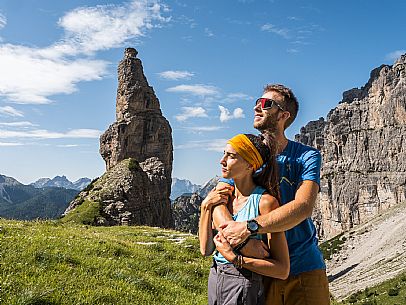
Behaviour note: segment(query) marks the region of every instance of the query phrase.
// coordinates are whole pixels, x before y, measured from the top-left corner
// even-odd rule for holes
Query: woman
[[[202,203],[199,230],[200,252],[206,256],[211,255],[216,250],[213,256],[213,265],[210,270],[208,285],[209,305],[256,304],[265,304],[263,276],[287,279],[289,272],[289,258],[287,245],[284,233],[273,233],[271,238],[270,234],[265,235],[269,248],[270,258],[257,258],[243,257],[238,251],[233,250],[220,231],[214,237],[212,221],[212,207],[219,204],[226,204],[235,221],[251,220],[261,214],[266,214],[279,206],[278,200],[279,196],[274,148],[263,143],[263,138],[249,134],[239,134],[228,141],[225,150],[224,155],[220,161],[223,178],[234,178],[235,190],[235,199],[228,201],[228,195],[213,189]],[[250,238],[260,239],[264,237],[258,233]]]

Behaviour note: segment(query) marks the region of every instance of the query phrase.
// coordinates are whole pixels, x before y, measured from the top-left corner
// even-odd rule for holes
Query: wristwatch
[[[254,219],[250,220],[248,220],[247,223],[247,229],[251,232],[249,233],[254,234],[258,232],[259,228],[258,222]]]

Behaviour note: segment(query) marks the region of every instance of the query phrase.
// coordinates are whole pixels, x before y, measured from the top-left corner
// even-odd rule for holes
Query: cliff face
[[[90,202],[97,202],[102,207],[101,216],[95,223],[111,225],[126,223],[131,224],[144,224],[165,227],[173,226],[170,202],[171,179],[173,155],[171,128],[168,121],[162,115],[159,102],[153,90],[149,85],[143,71],[141,60],[137,58],[137,51],[132,48],[127,48],[118,68],[118,84],[116,104],[116,122],[112,124],[100,138],[100,152],[106,164],[106,174],[102,177],[103,183],[99,181],[96,188],[98,192],[94,194],[94,189],[80,194],[80,200],[72,203],[65,213],[66,214],[88,198]],[[116,167],[124,169],[130,167],[121,176]],[[123,160],[131,159],[128,166],[122,165]],[[111,170],[115,174],[110,174]]]
[[[173,205],[174,228],[177,230],[197,234],[198,230],[199,221],[200,215],[200,207],[203,200],[197,193],[194,193],[190,195],[182,195],[178,197],[174,200]]]
[[[406,191],[406,55],[402,55],[393,66],[383,65],[373,70],[370,79],[364,87],[352,89],[343,93],[343,99],[336,108],[330,111],[326,120],[322,118],[309,124],[302,128],[300,133],[295,140],[320,149],[323,157],[321,176],[321,192],[313,217],[319,232],[320,237],[329,238],[358,224],[362,223],[392,206],[405,201]]]

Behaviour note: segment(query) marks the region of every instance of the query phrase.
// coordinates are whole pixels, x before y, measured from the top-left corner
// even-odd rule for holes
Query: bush
[[[130,171],[136,170],[139,166],[138,161],[132,158],[129,158],[129,163],[128,167]]]
[[[388,291],[388,295],[391,296],[397,296],[399,293],[399,289],[400,291],[399,287],[392,287],[394,288],[390,288]]]

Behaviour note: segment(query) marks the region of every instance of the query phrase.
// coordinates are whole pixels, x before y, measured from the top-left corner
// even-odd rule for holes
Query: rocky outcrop
[[[173,213],[175,228],[177,230],[190,233],[197,234],[200,215],[200,208],[203,198],[196,193],[189,195],[183,195],[178,197],[173,203]]]
[[[100,152],[106,164],[107,176],[111,170],[116,171],[116,167],[124,160],[131,158],[132,170],[122,177],[115,175],[110,182],[102,183],[103,195],[88,194],[83,197],[97,197],[102,207],[102,217],[106,220],[103,224],[111,225],[124,223],[135,224],[145,224],[165,227],[169,227],[173,225],[171,213],[170,200],[171,180],[173,153],[171,130],[169,123],[162,114],[159,101],[144,75],[141,60],[136,57],[138,52],[132,48],[126,48],[123,60],[120,61],[118,69],[118,84],[116,104],[116,120],[100,138]],[[73,208],[69,206],[67,213]],[[116,184],[109,187],[109,183]]]
[[[156,177],[156,168],[162,168],[161,163],[156,166],[151,166],[149,170],[145,171],[138,162],[130,158],[122,161],[109,170],[101,177],[94,181],[88,188],[83,191],[72,201],[65,213],[66,215],[85,203],[96,208],[98,210],[91,216],[91,221],[87,220],[90,224],[110,226],[113,225],[142,225],[155,226],[159,225],[168,227],[172,224],[164,220],[171,219],[171,215],[170,210],[166,209],[164,205],[150,203],[159,202],[160,192],[159,184],[150,177]],[[156,165],[152,163],[149,165]]]
[[[220,177],[216,176],[205,183],[193,194],[184,194],[180,196],[174,200],[172,205],[175,228],[177,230],[196,234],[198,231],[198,225],[200,214],[200,205],[204,199],[212,189],[216,186],[218,182]]]
[[[301,129],[300,134],[296,136],[296,140],[317,148],[322,151],[323,161],[321,176],[321,192],[313,217],[318,228],[319,236],[323,238],[328,238],[365,221],[387,209],[404,201],[406,196],[406,62],[406,55],[402,55],[393,66],[383,65],[371,72],[370,79],[364,87],[352,89],[343,93],[343,99],[336,108],[330,111],[326,118],[311,122]]]

